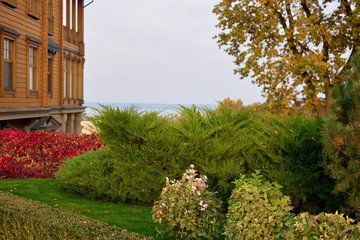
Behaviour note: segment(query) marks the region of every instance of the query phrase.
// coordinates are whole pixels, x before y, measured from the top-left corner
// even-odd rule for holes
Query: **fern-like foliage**
[[[333,92],[334,103],[333,104],[333,110],[334,114],[327,124],[324,136],[325,141],[324,148],[324,152],[326,159],[324,165],[336,182],[336,186],[333,192],[346,194],[347,198],[345,209],[348,213],[354,215],[359,219],[360,217],[360,52],[352,58],[351,68],[348,73],[346,80],[334,87]]]
[[[261,114],[255,119],[256,133],[251,135],[251,142],[254,142],[246,152],[246,158],[249,169],[259,169],[268,181],[280,183],[283,187],[282,192],[291,197],[296,212],[300,212],[304,211],[316,214],[322,211],[335,211],[339,200],[332,197],[331,190],[334,185],[333,180],[325,174],[322,164],[322,148],[323,148],[321,136],[323,127],[323,120],[318,118],[310,118],[304,115],[295,115],[284,117],[271,114]]]

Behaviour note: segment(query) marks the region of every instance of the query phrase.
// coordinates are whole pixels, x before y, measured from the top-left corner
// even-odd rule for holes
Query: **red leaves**
[[[96,150],[104,146],[100,142],[101,140],[94,135],[74,135],[61,132],[26,132],[19,130],[8,129],[4,130],[0,130],[0,178],[53,178],[54,174],[65,159],[84,153],[91,150]]]

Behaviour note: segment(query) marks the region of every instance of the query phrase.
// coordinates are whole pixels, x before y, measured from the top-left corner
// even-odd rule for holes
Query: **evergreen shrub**
[[[122,179],[117,171],[116,165],[118,164],[117,159],[111,151],[107,147],[96,151],[91,151],[67,160],[61,167],[59,171],[55,173],[55,176],[64,183],[65,188],[77,191],[89,198],[99,199],[111,201],[125,201],[127,198],[126,192],[123,191],[122,183]]]
[[[260,114],[254,120],[255,131],[251,137],[252,143],[245,153],[248,167],[251,171],[256,169],[260,170],[267,180],[272,182],[276,182],[282,186],[282,192],[291,197],[295,212],[300,212],[305,211],[316,214],[322,211],[333,212],[337,209],[342,199],[333,196],[331,192],[334,186],[334,181],[326,174],[322,165],[323,159],[322,151],[323,147],[322,135],[324,120],[320,118],[313,118],[302,115],[294,115],[286,117],[278,116],[271,114]]]
[[[324,164],[330,175],[336,182],[336,186],[333,188],[334,192],[341,195],[345,195],[346,199],[344,203],[344,209],[349,215],[354,216],[359,220],[360,218],[360,51],[352,61],[350,70],[345,81],[336,85],[333,90],[333,95],[334,101],[333,106],[333,115],[327,123],[325,128],[324,137],[325,141],[324,146]]]
[[[288,231],[293,216],[290,211],[292,210],[291,201],[289,197],[282,194],[280,190],[281,186],[276,183],[272,183],[263,180],[263,176],[257,171],[256,173],[252,173],[250,178],[246,178],[244,174],[234,182],[236,186],[230,198],[224,235],[226,236],[226,239],[283,239],[284,234]]]
[[[282,192],[291,197],[295,208],[295,212],[308,211],[314,214],[324,211],[332,212],[336,210],[340,200],[331,196],[331,191],[334,186],[334,181],[324,173],[322,165],[322,134],[323,120],[304,116],[281,117],[250,109],[235,110],[224,104],[220,103],[220,107],[216,110],[192,107],[180,107],[177,115],[171,116],[164,116],[157,112],[139,112],[132,108],[122,109],[105,106],[95,110],[98,114],[90,118],[97,130],[100,138],[113,154],[113,160],[109,160],[107,173],[110,177],[98,176],[99,180],[89,181],[86,188],[98,191],[100,195],[105,193],[110,199],[115,196],[123,200],[150,203],[156,200],[165,186],[163,181],[167,176],[171,179],[178,179],[189,164],[194,163],[198,168],[199,173],[208,177],[209,190],[217,193],[217,197],[226,204],[234,187],[234,180],[245,174],[260,170],[267,181],[275,181],[283,186]],[[68,169],[75,176],[85,174],[73,167]],[[109,189],[105,190],[90,184],[101,183]],[[79,185],[76,181],[72,181],[74,185]],[[117,192],[112,195],[111,191]],[[111,181],[115,183],[105,183]]]
[[[218,197],[222,200],[226,200],[230,195],[233,188],[233,182],[241,173],[245,172],[244,161],[242,153],[249,143],[246,139],[250,130],[250,119],[251,111],[233,111],[229,106],[223,106],[220,112],[204,108],[200,109],[180,107],[179,115],[170,117],[163,116],[156,112],[139,112],[132,108],[123,110],[103,105],[101,109],[95,109],[98,114],[90,119],[97,129],[99,136],[114,154],[116,161],[113,172],[122,182],[122,192],[126,194],[129,200],[140,202],[149,203],[157,199],[164,185],[163,181],[164,177],[178,178],[190,163],[198,165],[200,174],[206,174],[209,178],[209,189],[219,192]]]
[[[173,124],[173,128],[176,133],[176,137],[181,144],[186,150],[188,162],[194,163],[199,168],[199,173],[208,176],[209,191],[218,192],[217,196],[220,200],[226,203],[234,187],[233,181],[240,176],[241,173],[245,173],[249,171],[247,167],[243,153],[252,144],[249,140],[252,130],[252,118],[254,113],[250,110],[235,111],[231,107],[221,103],[216,110],[205,108],[199,109],[182,107],[177,123]]]
[[[100,138],[103,139],[104,144],[113,152],[117,163],[113,165],[113,175],[117,177],[112,181],[121,181],[121,191],[123,196],[127,195],[127,200],[143,203],[149,203],[157,199],[164,185],[163,181],[166,177],[175,178],[181,175],[182,172],[189,164],[183,156],[186,154],[184,146],[180,145],[175,136],[170,126],[170,121],[168,117],[160,115],[158,112],[138,112],[134,108],[124,109],[115,108],[108,106],[103,106],[99,109],[94,109],[99,114],[90,118],[97,130]]]
[[[53,208],[48,205],[26,199],[4,192],[0,192],[0,239],[19,240],[17,239],[26,240],[37,239],[46,240],[65,239],[63,240],[92,239],[126,239],[130,240],[149,239],[153,237],[147,237],[111,226],[105,223],[66,211],[59,208]]]

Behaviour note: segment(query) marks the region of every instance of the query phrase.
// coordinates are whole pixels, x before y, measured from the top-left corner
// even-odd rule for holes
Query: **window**
[[[14,79],[13,75],[14,69],[13,64],[14,66],[14,41],[9,39],[4,38],[4,88],[7,89],[12,89],[14,88],[14,84],[13,83]]]
[[[48,95],[52,95],[53,83],[53,56],[49,56],[48,58],[48,62],[47,79],[47,91]]]
[[[36,19],[40,19],[40,16],[41,4],[40,0],[28,0],[28,15],[33,18]]]
[[[73,73],[73,66],[71,58],[69,61],[68,73],[69,71],[69,98],[72,98],[72,89]]]
[[[64,59],[64,73],[63,71],[64,76],[63,79],[64,77],[63,82],[64,82],[63,87],[64,85],[63,91],[64,95],[64,99],[67,99],[68,97],[68,91],[67,86],[68,86],[67,82],[68,70],[67,71],[68,67],[67,64],[68,62],[66,56]]]
[[[17,0],[1,0],[1,2],[13,8],[16,8],[17,6]]]
[[[15,95],[16,85],[16,39],[21,35],[16,31],[0,24],[0,97],[3,97],[5,95]]]
[[[53,7],[53,0],[47,0],[47,10],[48,26],[48,34],[52,36],[54,35],[54,24]]]
[[[34,47],[30,46],[29,49],[29,90],[36,91],[37,89],[37,63],[37,49]]]

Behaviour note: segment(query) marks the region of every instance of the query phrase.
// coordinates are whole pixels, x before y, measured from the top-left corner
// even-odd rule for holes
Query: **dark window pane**
[[[12,67],[12,63],[6,62],[4,62],[4,88],[12,89],[13,88],[12,84],[13,74]]]
[[[50,93],[51,93],[51,75],[49,72],[47,75],[47,92]]]

